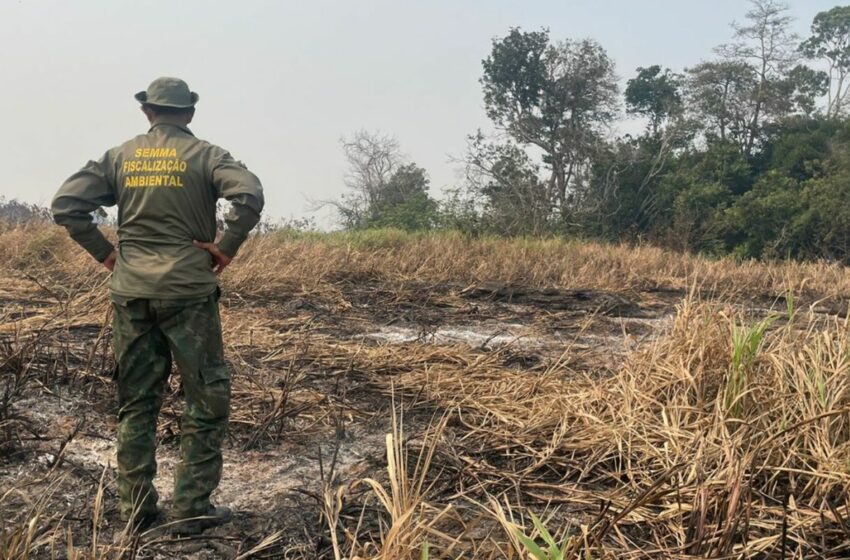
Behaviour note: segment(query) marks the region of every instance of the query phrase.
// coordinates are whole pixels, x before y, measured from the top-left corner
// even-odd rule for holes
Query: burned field
[[[850,444],[846,296],[850,294],[843,268],[823,265],[764,265],[706,261],[647,248],[401,235],[292,237],[269,234],[252,241],[225,277],[222,317],[234,387],[223,482],[214,498],[235,508],[235,521],[198,538],[179,539],[160,528],[138,536],[128,535],[118,518],[114,497],[115,412],[106,278],[50,226],[4,231],[5,267],[0,275],[0,365],[3,383],[0,399],[0,518],[4,521],[0,551],[5,557],[276,558],[536,558],[527,537],[545,547],[544,531],[554,536],[565,558],[757,557],[847,557],[850,531],[847,491]],[[160,421],[157,488],[166,507],[179,444],[180,378],[175,371]]]

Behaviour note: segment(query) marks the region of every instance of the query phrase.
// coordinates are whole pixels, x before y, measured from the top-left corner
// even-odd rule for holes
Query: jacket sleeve
[[[264,205],[263,189],[259,179],[240,162],[236,161],[229,153],[224,152],[217,159],[212,172],[212,180],[218,196],[225,199],[231,203],[231,208],[225,217],[226,229],[219,243],[220,250],[231,258],[235,256],[239,248],[250,232],[260,220],[260,214]]]
[[[111,206],[115,204],[114,174],[108,152],[99,161],[90,161],[79,171],[66,180],[53,199],[51,207],[54,221],[67,229],[71,237],[97,260],[102,263],[114,249],[113,245],[102,233],[93,222],[92,212],[102,206]]]

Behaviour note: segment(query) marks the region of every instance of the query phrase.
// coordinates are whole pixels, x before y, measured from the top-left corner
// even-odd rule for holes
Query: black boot
[[[171,525],[173,533],[177,535],[194,535],[199,534],[207,529],[221,525],[229,522],[232,517],[232,512],[230,508],[226,507],[215,507],[211,506],[204,514],[190,517],[175,517]]]
[[[163,520],[162,510],[158,508],[154,511],[150,512],[138,512],[131,516],[121,514],[121,520],[128,525],[133,532],[143,532],[158,522]]]

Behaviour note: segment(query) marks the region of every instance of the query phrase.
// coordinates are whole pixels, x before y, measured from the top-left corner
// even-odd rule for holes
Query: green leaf
[[[517,536],[528,552],[534,556],[538,560],[549,560],[549,555],[544,551],[529,537],[524,534],[517,528]]]
[[[558,546],[556,542],[552,536],[547,529],[540,520],[534,513],[531,513],[532,522],[543,540],[550,546],[550,550],[558,550]]]

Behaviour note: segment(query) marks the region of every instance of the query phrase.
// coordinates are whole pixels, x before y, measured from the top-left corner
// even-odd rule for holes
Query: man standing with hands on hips
[[[150,124],[150,130],[108,151],[97,161],[91,161],[62,185],[51,204],[54,220],[68,230],[72,238],[113,273],[110,286],[113,315],[113,332],[119,403],[119,418],[117,442],[118,486],[121,516],[138,528],[147,527],[159,517],[158,496],[154,487],[157,420],[173,358],[180,372],[185,396],[185,409],[181,423],[181,460],[175,472],[172,518],[179,533],[192,534],[229,521],[230,509],[211,505],[210,495],[220,481],[222,470],[221,446],[228,419],[230,396],[230,375],[224,359],[218,304],[219,293],[217,275],[228,266],[260,217],[264,202],[261,181],[225,150],[195,137],[188,127],[193,118],[198,97],[182,79],[158,78],[135,96]],[[113,247],[93,222],[93,210],[118,205],[118,248]],[[232,204],[221,240],[216,242],[216,202],[222,197]]]

